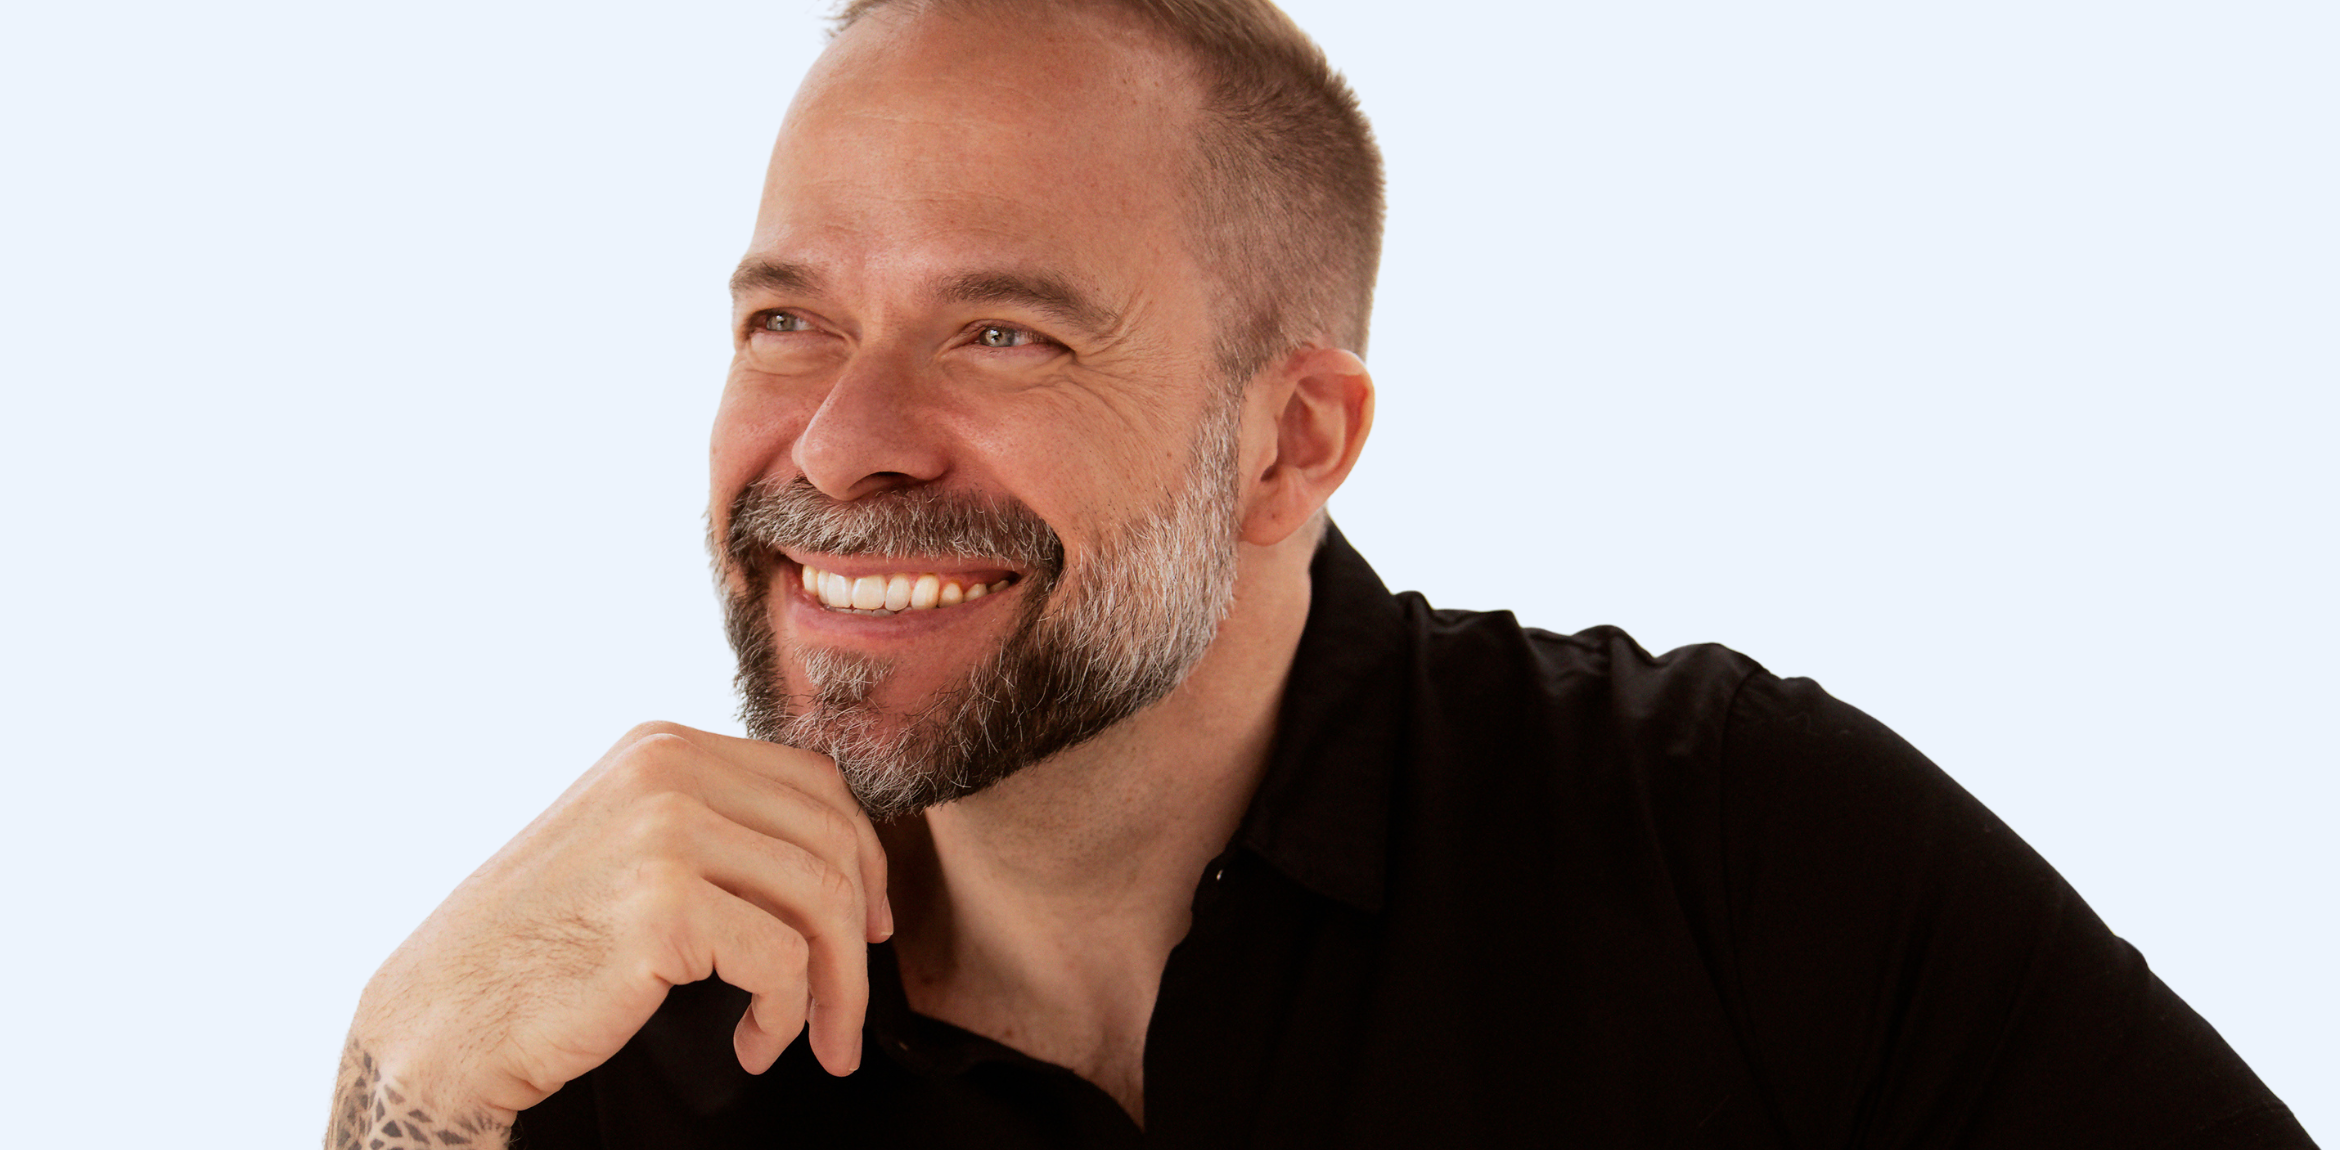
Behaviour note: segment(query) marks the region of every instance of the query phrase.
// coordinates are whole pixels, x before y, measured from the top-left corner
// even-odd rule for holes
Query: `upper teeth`
[[[1006,589],[1013,579],[1008,576],[988,584],[966,581],[960,576],[933,573],[847,576],[805,565],[801,569],[803,589],[829,608],[890,613],[952,606]]]

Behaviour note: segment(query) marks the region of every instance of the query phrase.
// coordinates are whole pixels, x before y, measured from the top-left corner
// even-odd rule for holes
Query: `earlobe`
[[[1245,510],[1241,538],[1261,547],[1280,543],[1306,524],[1346,478],[1369,435],[1373,416],[1373,383],[1361,359],[1349,351],[1312,346],[1292,353],[1269,377],[1255,382],[1256,393],[1273,408],[1273,448],[1263,469],[1257,472]]]

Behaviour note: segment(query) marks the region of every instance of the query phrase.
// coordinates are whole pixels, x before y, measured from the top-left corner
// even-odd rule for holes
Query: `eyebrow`
[[[821,277],[807,265],[758,259],[751,257],[740,264],[729,279],[729,290],[734,297],[758,291],[810,294],[818,292],[821,286]]]
[[[1023,306],[1096,335],[1108,334],[1120,326],[1120,314],[1064,279],[1052,275],[1001,271],[978,271],[955,276],[944,282],[936,293],[942,301],[966,304],[1006,304]]]
[[[1123,320],[1120,313],[1058,275],[1001,270],[965,272],[942,281],[933,294],[939,301],[964,304],[1001,304],[1022,306],[1099,336],[1116,330]],[[734,297],[760,292],[816,295],[822,291],[824,280],[809,264],[752,258],[743,261],[730,277],[729,288]]]

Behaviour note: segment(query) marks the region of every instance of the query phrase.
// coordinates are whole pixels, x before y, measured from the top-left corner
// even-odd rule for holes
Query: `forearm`
[[[388,1073],[354,1036],[345,1048],[337,1077],[331,1120],[324,1144],[326,1150],[423,1150],[436,1147],[463,1147],[467,1150],[502,1150],[507,1146],[511,1117],[477,1105],[453,1105],[428,1097]]]

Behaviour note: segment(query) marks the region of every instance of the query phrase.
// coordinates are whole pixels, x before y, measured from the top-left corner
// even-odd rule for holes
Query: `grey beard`
[[[726,627],[739,664],[740,716],[752,737],[818,751],[834,759],[865,812],[883,822],[979,791],[1102,732],[1174,691],[1208,649],[1232,601],[1237,538],[1235,462],[1239,396],[1218,398],[1194,441],[1183,482],[1154,513],[1120,525],[1085,562],[1069,567],[1056,533],[1027,508],[917,487],[846,502],[831,500],[803,480],[751,486],[735,501],[721,562],[740,576],[746,592],[726,595]],[[1009,637],[958,686],[938,693],[914,714],[888,715],[870,705],[870,696],[894,669],[885,659],[811,646],[794,651],[804,682],[790,682],[766,610],[777,553],[784,548],[839,554],[918,554],[1006,560],[1025,571],[1023,600]]]

